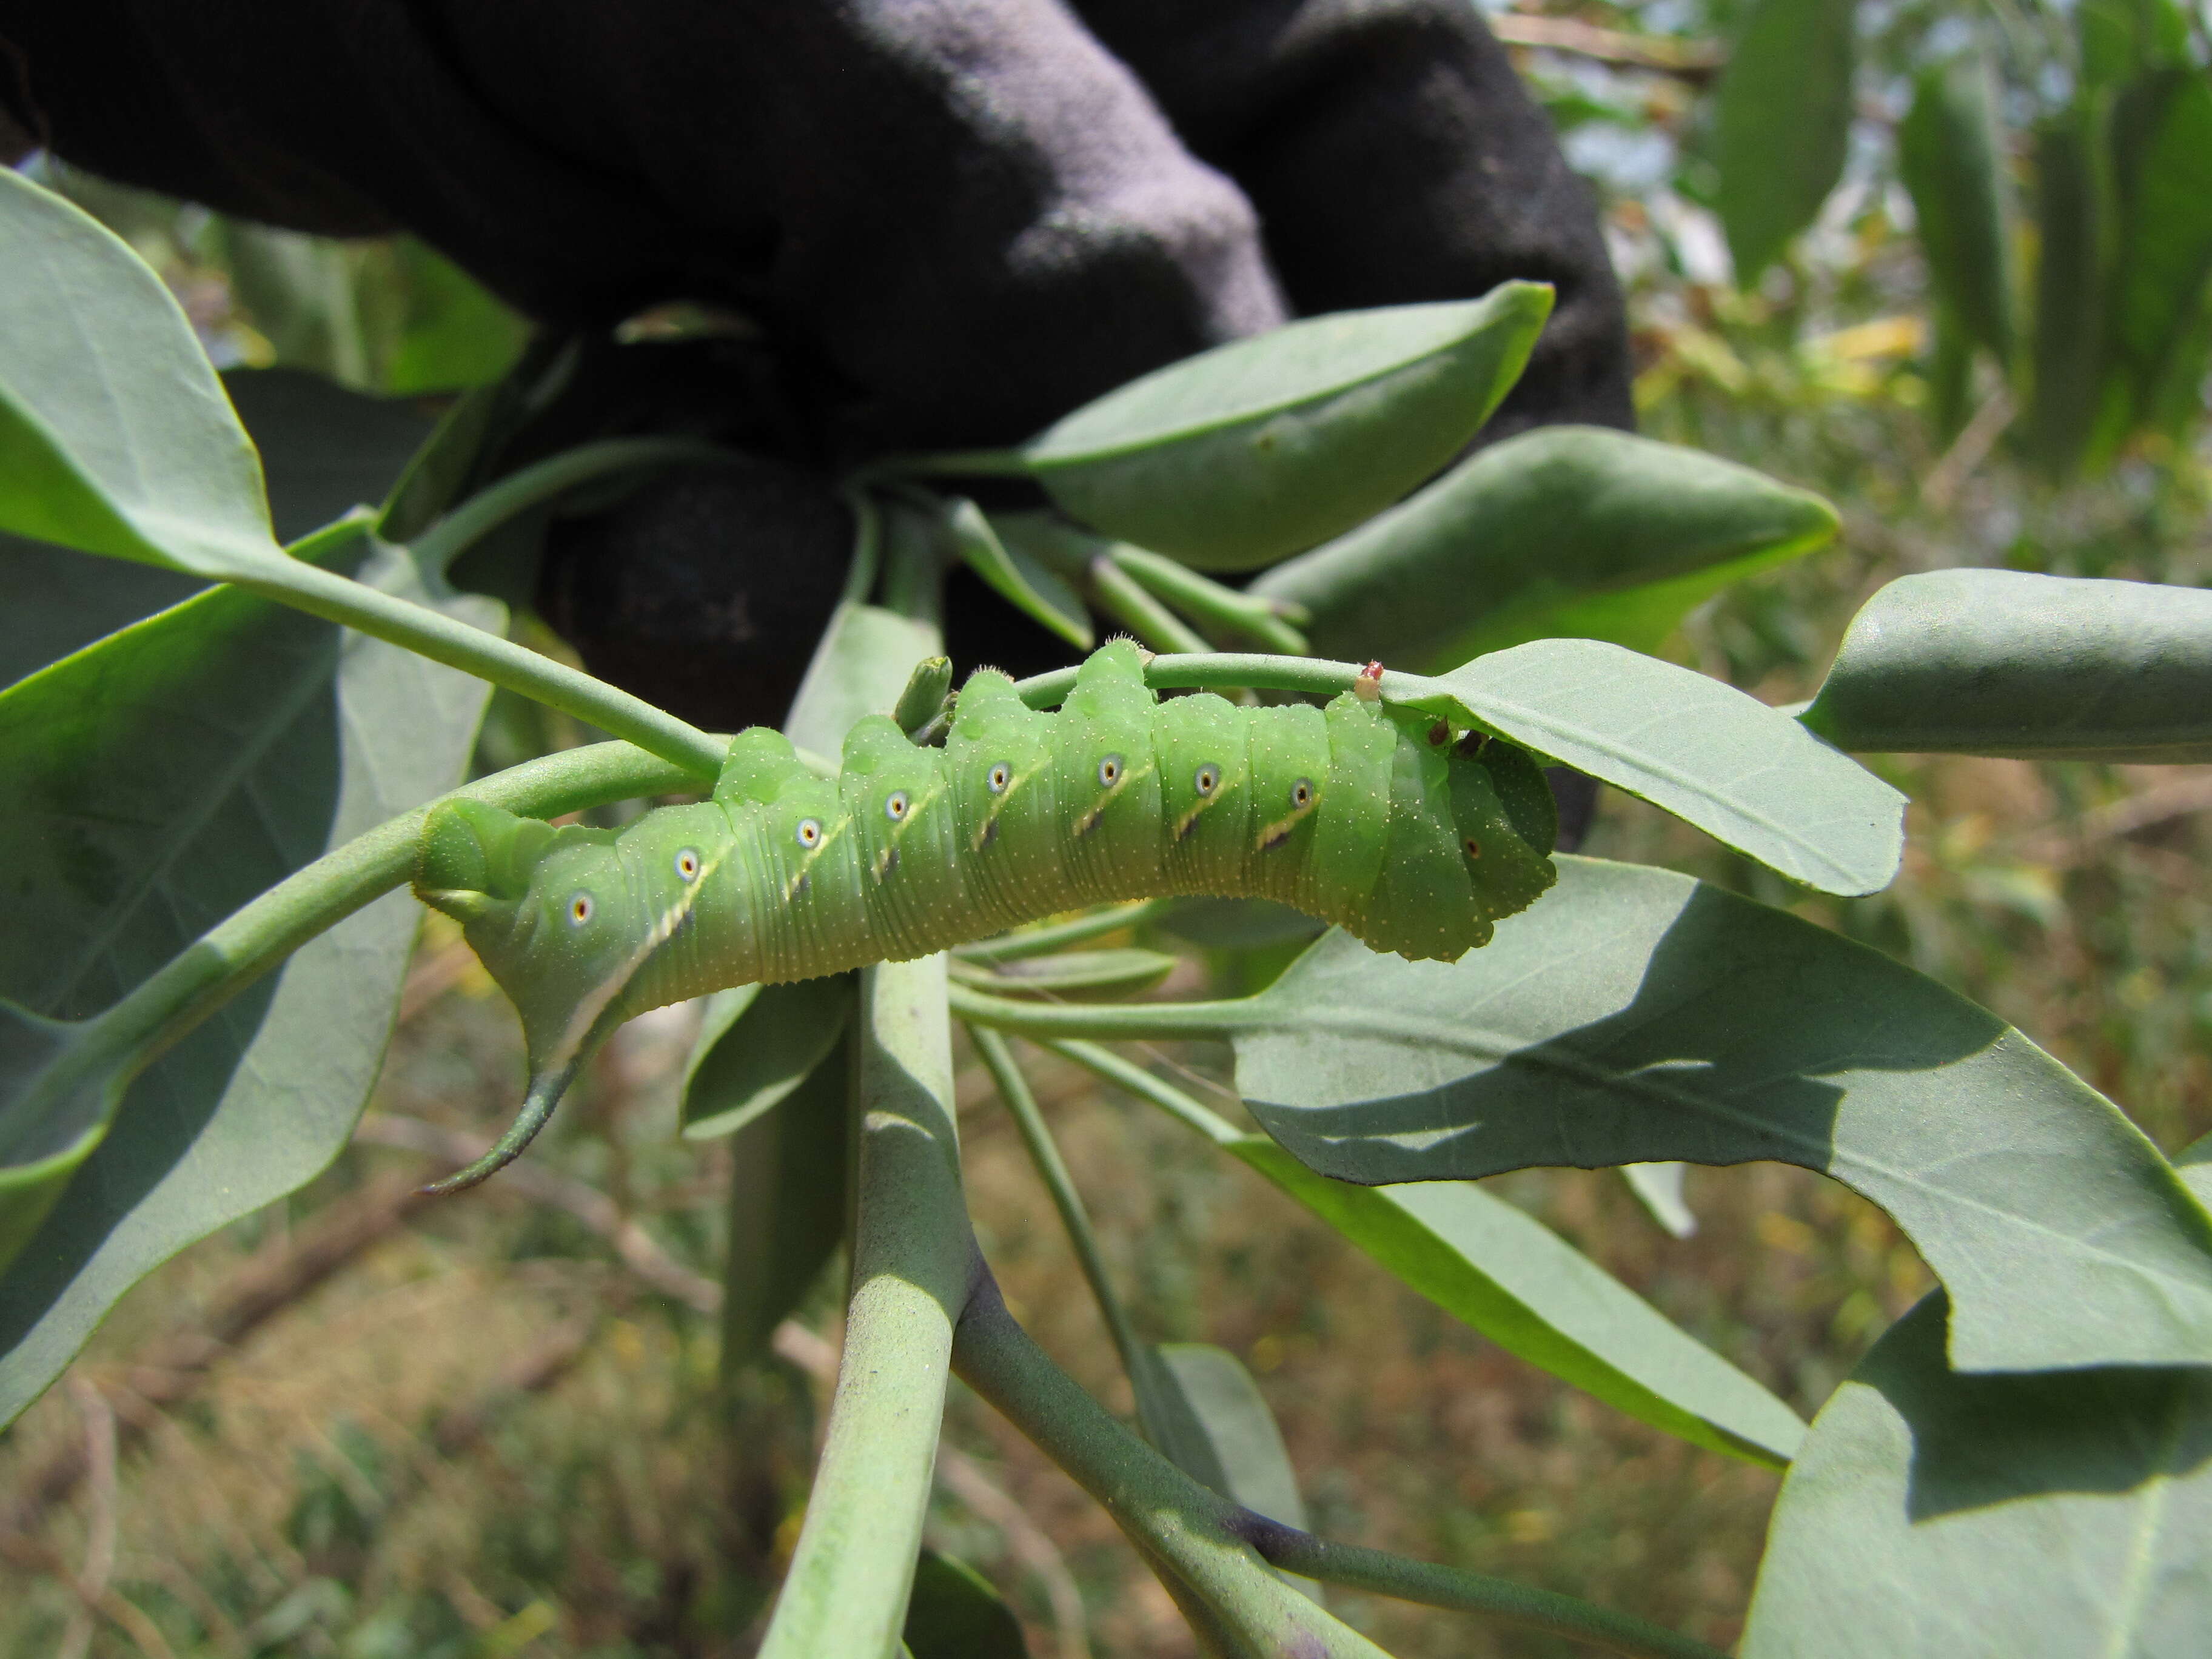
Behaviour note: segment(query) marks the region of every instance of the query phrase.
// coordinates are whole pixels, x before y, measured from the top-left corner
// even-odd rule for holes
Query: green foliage
[[[154,273],[94,221],[11,172],[0,168],[0,229],[19,275],[0,300],[0,530],[220,580],[264,569],[283,560],[270,528],[258,459],[182,312]]]
[[[1842,173],[1851,125],[1856,52],[1856,8],[1850,0],[1754,0],[1744,14],[1717,95],[1718,205],[1741,287],[1753,286],[1796,234],[1810,225]]]
[[[842,1237],[847,1206],[849,1139],[846,1103],[851,1088],[852,1057],[848,1031],[854,991],[849,979],[832,980],[843,1005],[824,1058],[769,1103],[730,1127],[732,1158],[726,1267],[722,1277],[722,1366],[727,1373],[757,1360],[776,1326],[794,1310],[821,1273]],[[696,1053],[686,1082],[696,1086],[700,1070]]]
[[[850,1012],[852,986],[849,975],[835,975],[775,985],[746,984],[716,993],[709,1000],[683,1085],[682,1132],[688,1139],[708,1139],[734,1133],[780,1103],[823,1065],[845,1030]]]
[[[1395,676],[1385,691],[1408,708],[1443,715],[1457,711],[1542,754],[1653,802],[1790,878],[1825,890],[1849,894],[1876,891],[1893,877],[1901,846],[1901,798],[1886,784],[1832,751],[1784,734],[1778,713],[1707,678],[1601,642],[1563,639],[1534,641],[1480,658],[1431,680]]]
[[[1990,64],[1976,56],[1928,67],[1917,79],[1913,103],[1899,131],[1899,173],[1913,199],[1933,289],[1969,338],[2007,364],[2013,352],[2012,213],[1996,107],[2000,94]]]
[[[1474,435],[1516,379],[1551,309],[1552,291],[1545,285],[1509,282],[1480,300],[1306,319],[1258,343],[1231,343],[1139,380],[1064,418],[1020,451],[1023,465],[1071,514],[1102,532],[1173,556],[1201,569],[1243,570],[1267,564],[1359,523],[1437,471]]]
[[[2113,1106],[1993,1016],[1886,957],[1795,918],[1664,872],[1563,858],[1561,884],[1522,923],[1454,965],[1392,962],[1330,938],[1249,1004],[1207,1005],[1184,1018],[1230,1031],[1237,1047],[1237,1087],[1269,1133],[1318,1173],[1367,1183],[1475,1177],[1530,1165],[1598,1166],[1674,1158],[1717,1164],[1763,1158],[1801,1164],[1847,1183],[1890,1212],[1954,1294],[1953,1357],[1976,1369],[2190,1362],[2212,1347],[2212,1223],[2157,1152]],[[1959,1149],[2001,1142],[2016,1156],[1962,1160]]]
[[[1835,514],[1820,498],[1717,459],[1598,428],[1546,427],[1485,448],[1411,498],[1325,546],[1280,564],[1252,584],[1251,592],[1305,611],[1312,648],[1321,655],[1370,655],[1415,672],[1437,672],[1485,653],[1549,636],[1601,639],[1644,651],[1656,650],[1692,606],[1737,580],[1814,550],[1834,535]]]
[[[1025,1659],[1029,1650],[1017,1619],[997,1593],[974,1569],[953,1558],[926,1549],[918,1562],[902,1635],[913,1659]]]
[[[1783,1490],[1745,1640],[1745,1655],[1877,1656],[1919,1651],[2185,1655],[2201,1644],[2212,1603],[2203,1570],[2206,1528],[2212,1521],[2212,1370],[2202,1365],[2093,1367],[2016,1376],[1971,1374],[1945,1357],[1946,1297],[1937,1291],[1887,1332],[1822,1410]],[[1843,1551],[1852,1561],[1849,1577],[1835,1571]]]
[[[830,755],[866,714],[926,739],[945,723],[939,609],[945,567],[963,558],[1065,638],[1089,637],[1091,606],[1176,649],[1142,667],[1148,684],[1247,689],[1282,700],[1359,691],[1412,730],[1443,720],[1595,773],[1711,833],[1765,902],[1616,861],[1570,860],[1559,887],[1458,963],[1410,963],[1332,934],[1255,995],[1139,1000],[1179,965],[1148,944],[1190,937],[1266,981],[1287,954],[1281,918],[1163,897],[1048,922],[921,963],[726,995],[711,1012],[684,1085],[692,1138],[722,1136],[731,1164],[719,1306],[731,1411],[842,1240],[848,1248],[843,1359],[824,1449],[762,1651],[1024,1650],[1008,1604],[949,1558],[921,1549],[948,1376],[956,1370],[1108,1510],[1210,1651],[1381,1651],[1285,1574],[1519,1622],[1631,1654],[1711,1655],[1669,1631],[1545,1590],[1322,1540],[1304,1532],[1299,1474],[1261,1389],[1225,1351],[1154,1340],[1115,1274],[1000,1031],[1034,1032],[1270,1182],[1437,1310],[1500,1349],[1692,1445],[1771,1467],[1792,1459],[1745,1650],[1905,1651],[1942,1621],[1976,1621],[1963,1639],[2167,1650],[2202,1624],[2203,1362],[2212,1353],[2212,1220],[2197,1161],[2179,1170],[2103,1097],[2002,1019],[1848,935],[1881,935],[1902,797],[1832,746],[2197,760],[2212,618],[2181,588],[1997,571],[1916,575],[1882,590],[1800,722],[1658,648],[1688,608],[1753,570],[1779,574],[1692,628],[1704,659],[1746,683],[1796,651],[1774,594],[1831,579],[1784,567],[1837,523],[1826,502],[1685,448],[1576,431],[1531,434],[1486,450],[1394,507],[1446,464],[1509,389],[1549,306],[1547,290],[1322,319],[1193,360],[1075,412],[1016,455],[915,458],[846,481],[860,526],[845,602],[787,723],[805,749]],[[1,836],[15,897],[0,1032],[0,1389],[18,1410],[125,1291],[191,1240],[297,1188],[349,1135],[384,1048],[414,914],[392,890],[410,877],[422,805],[461,776],[487,681],[516,689],[640,745],[568,750],[467,786],[466,797],[526,817],[698,787],[718,740],[490,632],[492,610],[446,585],[448,565],[566,493],[678,450],[635,439],[583,447],[470,492],[481,441],[516,381],[453,412],[387,489],[422,422],[284,377],[234,382],[250,441],[188,322],[123,241],[14,175],[0,179],[0,246],[30,276],[0,295],[0,525],[17,580],[56,579],[10,616],[0,765],[25,808]],[[2189,399],[2211,245],[2193,39],[2159,0],[2083,8],[2079,76],[2040,118],[2036,316],[2008,323],[2011,143],[1980,68],[1928,67],[1903,135],[1961,409],[1990,380],[1972,344],[2026,391],[2027,440],[2047,465],[2122,459]],[[1943,1289],[1876,1346],[1807,1430],[1760,1385],[1507,1199],[1465,1183],[1498,1170],[1796,1163],[1888,1211]],[[956,1133],[950,1015],[975,1041],[1050,1191],[1127,1372],[1145,1443],[1022,1332],[971,1230]],[[1761,0],[1722,90],[1720,203],[1747,282],[1809,221],[1832,179],[1853,75],[1848,9]],[[305,1470],[287,1524],[305,1576],[252,1611],[248,1645],[331,1641],[345,1651],[513,1652],[554,1619],[526,1592],[465,1634],[442,1602],[368,1608],[361,1558],[394,1503],[400,1466],[360,1430],[337,1423],[329,1460]],[[1094,1041],[1224,1035],[1266,1136]],[[422,313],[417,352],[374,372],[424,385],[488,373],[500,333],[469,293]],[[556,1186],[624,1258],[702,1315],[714,1288],[655,1255],[616,1200]],[[1102,534],[923,490],[914,476],[1014,471]],[[551,1541],[516,1521],[501,1547],[544,1583],[561,1571]],[[1189,568],[1244,568],[1336,537],[1241,594]],[[300,352],[337,351],[338,301],[300,319]],[[1751,304],[1713,326],[1747,338],[1790,318]],[[2086,304],[2093,349],[2060,340],[2052,306]],[[1746,369],[1736,394],[1786,407],[1791,382]],[[1497,809],[1549,820],[1533,768]],[[1240,635],[1282,654],[1229,656],[1193,647]],[[1038,678],[1020,693],[1048,706],[1067,676]]]
[[[1526,1213],[1472,1184],[1442,1182],[1368,1187],[1322,1177],[1273,1139],[1247,1135],[1230,1143],[1228,1150],[1324,1218],[1403,1281],[1492,1340],[1623,1411],[1697,1444],[1776,1467],[1788,1461],[1803,1437],[1804,1426],[1786,1405],[1680,1329]]]
[[[2005,571],[1952,570],[1904,577],[1879,591],[1854,619],[1825,681],[1802,717],[1810,728],[1842,748],[1857,750],[1932,751],[2131,763],[2212,761],[2212,592],[2138,582],[2069,579]]]

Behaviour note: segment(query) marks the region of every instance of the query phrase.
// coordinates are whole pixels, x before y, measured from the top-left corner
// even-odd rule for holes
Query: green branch
[[[1321,1659],[1374,1655],[1377,1650],[1267,1570],[1268,1566],[1400,1599],[1483,1614],[1583,1642],[1632,1659],[1722,1659],[1716,1650],[1643,1620],[1493,1577],[1322,1540],[1255,1514],[1205,1487],[1128,1432],[1045,1355],[1007,1312],[994,1283],[986,1279],[977,1287],[957,1333],[952,1360],[958,1374],[1105,1507],[1146,1557],[1163,1565],[1200,1606],[1194,1616],[1243,1639],[1240,1653],[1304,1652]]]
[[[1037,1039],[1044,1048],[1064,1057],[1125,1091],[1158,1107],[1219,1147],[1227,1147],[1246,1138],[1237,1127],[1186,1093],[1114,1052],[1087,1042]]]
[[[1613,1653],[1661,1659],[1723,1659],[1716,1649],[1640,1619],[1559,1595],[1498,1578],[1321,1539],[1245,1511],[1245,1534],[1261,1555],[1277,1567],[1310,1578],[1401,1601],[1480,1615],[1587,1642]]]
[[[1213,627],[1249,636],[1274,651],[1301,658],[1308,653],[1307,638],[1271,604],[1218,582],[1165,556],[1126,544],[1114,544],[1106,556],[1115,567],[1162,602],[1176,606],[1185,615]]]
[[[278,574],[246,574],[234,580],[242,588],[395,644],[574,715],[699,777],[714,777],[725,757],[726,744],[648,702],[499,636],[295,558]],[[315,543],[338,528],[334,525],[300,545]]]
[[[965,961],[998,964],[1055,952],[1073,945],[1135,927],[1172,908],[1176,900],[1154,898],[1109,907],[1062,923],[1018,930],[954,948],[953,954]]]
[[[679,437],[630,437],[587,442],[545,459],[497,480],[439,518],[410,544],[423,567],[442,573],[470,546],[522,514],[552,501],[580,485],[623,473],[681,465],[731,465],[736,459],[732,451],[702,440]]]
[[[1206,653],[1209,644],[1110,556],[1102,555],[1091,559],[1084,573],[1095,599],[1148,647],[1159,653]]]
[[[1099,1243],[1079,1192],[1034,1097],[1003,1037],[984,1027],[970,1026],[968,1033],[1022,1138],[1034,1165],[1048,1189],[1136,1393],[1142,1419],[1147,1390],[1140,1385],[1150,1356],[1111,1284]],[[1146,1433],[1158,1444],[1160,1437],[1148,1422]]]
[[[1363,672],[1357,665],[1268,653],[1195,653],[1154,655],[1145,665],[1146,684],[1155,690],[1218,687],[1266,689],[1327,696],[1352,690]],[[1018,682],[1016,690],[1030,707],[1048,708],[1062,702],[1073,686],[1077,669],[1069,666]]]
[[[1092,1038],[1124,1041],[1217,1036],[1225,1032],[1260,1029],[1271,1023],[1271,1017],[1258,998],[1198,1002],[1158,1002],[1086,1005],[1043,1003],[1003,998],[955,983],[949,991],[954,1015],[969,1022],[1036,1038]]]
[[[962,1198],[942,956],[863,970],[853,1129],[857,1149],[851,1240],[852,1279],[842,1356],[824,1444],[795,1553],[763,1647],[761,1659],[877,1658],[896,1653],[930,1492],[955,1324],[981,1270]]]

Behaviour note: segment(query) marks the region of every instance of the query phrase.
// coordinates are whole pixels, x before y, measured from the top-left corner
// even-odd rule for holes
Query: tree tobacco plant
[[[1152,894],[1014,927],[978,908],[936,955],[715,994],[684,1086],[686,1133],[732,1137],[749,1215],[727,1264],[728,1359],[752,1358],[842,1240],[849,1271],[843,1352],[819,1469],[763,1651],[791,1658],[1020,1649],[987,1585],[919,1547],[948,1377],[957,1373],[1109,1510],[1212,1653],[1349,1656],[1380,1651],[1327,1609],[1328,1584],[1522,1624],[1623,1655],[1708,1654],[1702,1644],[1577,1599],[1312,1535],[1258,1390],[1222,1350],[1148,1343],[1117,1298],[1011,1038],[1040,1045],[1146,1102],[1273,1183],[1448,1314],[1624,1413],[1717,1453],[1787,1470],[1741,1650],[1750,1655],[2194,1652],[2212,1622],[2212,1147],[2162,1154],[2118,1109],[1995,1016],[1882,955],[1790,914],[1659,869],[1563,854],[1454,960],[1412,960],[1326,931],[1256,994],[1204,1001],[1152,997],[1179,942],[1296,934],[1296,913]],[[307,1182],[343,1147],[378,1068],[421,910],[406,887],[462,857],[436,826],[509,826],[634,799],[704,794],[764,738],[719,737],[506,638],[501,605],[451,583],[453,562],[558,501],[723,453],[683,438],[587,442],[464,492],[497,388],[462,401],[384,498],[278,542],[256,449],[175,303],[125,245],[37,185],[0,173],[0,529],[12,539],[0,769],[9,787],[0,1013],[0,1395],[10,1419],[51,1382],[127,1288],[184,1246]],[[1807,889],[1871,893],[1898,868],[1904,799],[1851,755],[1898,750],[2176,763],[2212,760],[2212,594],[1976,570],[1905,577],[1868,603],[1810,704],[1784,711],[1646,653],[1699,599],[1829,538],[1826,504],[1736,465],[1607,431],[1554,428],[1462,454],[1516,377],[1550,306],[1542,287],[1511,283],[1478,301],[1320,318],[1166,368],[1004,452],[886,458],[848,480],[859,532],[847,587],[775,748],[779,790],[867,764],[970,760],[939,634],[942,580],[957,561],[1079,651],[1109,621],[1146,648],[1111,653],[1133,696],[1207,687],[1245,697],[1252,731],[1319,726],[1310,700],[1351,695],[1419,762],[1421,732],[1577,769],[1668,810]],[[1667,1165],[1760,1159],[1820,1170],[1888,1211],[1940,1280],[1808,1424],[1476,1177],[1534,1165],[1620,1166],[1663,1208]],[[1009,1313],[969,1224],[951,1105],[953,1025],[963,1025],[1049,1186],[1134,1389],[1133,1429],[1066,1376]],[[463,782],[490,686],[566,711],[610,737]],[[1115,1044],[1225,1038],[1253,1134]],[[1007,720],[1067,698],[1073,669],[991,685]],[[989,511],[963,489],[1012,477],[1050,509]],[[528,829],[473,842],[487,894]],[[666,880],[700,880],[707,843],[675,837]],[[537,963],[507,981],[527,1006],[552,970]]]

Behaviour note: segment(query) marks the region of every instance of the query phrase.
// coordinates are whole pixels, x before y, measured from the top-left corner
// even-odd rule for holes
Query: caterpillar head
[[[459,920],[468,942],[521,1016],[531,1074],[525,1104],[514,1124],[483,1159],[427,1189],[443,1193],[473,1185],[515,1157],[541,1127],[580,1065],[624,1017],[621,995],[659,939],[628,911],[635,908],[635,885],[623,880],[613,831],[553,827],[480,802],[445,802],[429,813],[419,848],[414,890],[422,902]]]

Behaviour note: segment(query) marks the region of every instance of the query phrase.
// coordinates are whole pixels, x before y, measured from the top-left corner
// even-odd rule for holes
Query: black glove
[[[562,531],[545,565],[545,607],[596,669],[714,725],[777,718],[788,684],[813,630],[788,625],[787,599],[827,605],[846,546],[829,471],[881,449],[1009,443],[1136,373],[1300,313],[1475,295],[1512,276],[1554,283],[1559,302],[1531,365],[1485,438],[1549,421],[1632,422],[1621,304],[1589,198],[1468,0],[0,0],[0,98],[26,134],[89,169],[264,221],[340,235],[412,228],[536,319],[595,332],[652,303],[683,297],[731,305],[761,323],[787,397],[732,414],[729,429],[816,477],[668,481],[691,505],[656,506],[651,496]],[[772,642],[730,619],[776,614]],[[678,593],[724,593],[722,606],[671,604]],[[757,367],[732,378],[732,398],[751,395]]]

